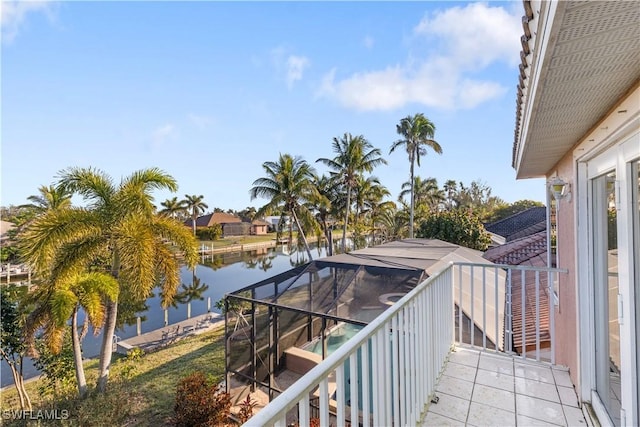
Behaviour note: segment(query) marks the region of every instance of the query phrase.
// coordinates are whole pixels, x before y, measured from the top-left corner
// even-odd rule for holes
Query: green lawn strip
[[[94,392],[85,400],[68,399],[55,401],[39,396],[37,379],[26,386],[32,400],[34,412],[40,409],[67,409],[70,414],[70,419],[64,422],[58,421],[42,424],[58,425],[104,426],[106,421],[110,425],[142,426],[151,425],[168,425],[172,416],[175,399],[176,386],[180,379],[195,371],[201,371],[221,381],[224,374],[224,352],[223,327],[210,332],[181,340],[166,348],[144,355],[140,360],[129,361],[124,357],[118,357],[112,365],[110,380],[107,393],[99,395]],[[10,389],[3,392],[1,397],[2,409],[20,409],[15,389]],[[86,363],[87,379],[93,385],[97,376],[97,360],[91,360]],[[21,421],[5,425],[29,425]]]

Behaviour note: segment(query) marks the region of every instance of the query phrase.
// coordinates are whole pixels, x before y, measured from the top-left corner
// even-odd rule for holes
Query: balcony
[[[555,365],[554,308],[553,284],[562,270],[546,268],[484,264],[452,263],[439,272],[429,277],[288,388],[245,424],[251,426],[306,426],[317,420],[323,426],[370,425],[586,425],[567,370]]]

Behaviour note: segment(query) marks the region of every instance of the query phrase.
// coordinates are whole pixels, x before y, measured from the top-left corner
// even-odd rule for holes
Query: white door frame
[[[622,373],[622,404],[621,419],[623,425],[640,425],[640,417],[638,413],[638,377],[640,373],[637,365],[636,324],[634,313],[638,313],[640,307],[635,307],[633,284],[634,280],[634,265],[631,253],[633,246],[633,219],[631,215],[631,205],[632,185],[637,185],[637,178],[629,176],[631,172],[630,163],[640,157],[640,130],[636,127],[628,132],[606,151],[590,156],[586,155],[577,160],[575,182],[577,182],[576,241],[577,278],[578,282],[580,372],[581,396],[586,402],[590,399],[600,421],[604,426],[611,422],[595,390],[596,386],[595,373],[595,323],[594,304],[595,286],[592,261],[594,252],[593,237],[593,218],[590,211],[592,203],[592,179],[611,171],[616,171],[616,201],[617,207],[619,291],[622,303],[622,321],[620,327],[620,350]]]

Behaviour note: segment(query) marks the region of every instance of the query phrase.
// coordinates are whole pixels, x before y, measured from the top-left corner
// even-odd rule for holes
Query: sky
[[[333,157],[331,141],[347,132],[365,137],[389,163],[373,171],[396,199],[403,182],[409,181],[409,162],[404,149],[388,154],[392,143],[400,138],[395,129],[401,118],[421,112],[436,125],[435,138],[443,148],[442,156],[430,150],[415,173],[423,178],[435,177],[441,187],[449,178],[467,185],[476,179],[493,188],[493,194],[508,202],[526,199],[545,201],[545,187],[542,179],[516,181],[511,165],[522,16],[522,2],[190,2],[18,2],[1,1],[1,206],[20,205],[42,185],[52,185],[61,170],[70,167],[94,167],[111,175],[115,182],[137,170],[158,166],[178,181],[178,193],[155,192],[156,205],[172,196],[203,195],[208,206],[234,210],[265,205],[266,199],[250,200],[252,182],[263,176],[262,164],[286,153],[304,158],[322,174],[328,171],[317,159]]]

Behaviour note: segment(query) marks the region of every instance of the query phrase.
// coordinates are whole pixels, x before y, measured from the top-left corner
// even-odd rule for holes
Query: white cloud
[[[500,7],[490,7],[483,3],[472,3],[464,7],[455,7],[425,16],[414,29],[416,44],[427,42],[430,50],[421,56],[411,52],[404,63],[392,65],[383,69],[360,72],[341,78],[336,78],[337,70],[333,69],[325,74],[316,95],[336,99],[346,107],[364,111],[371,110],[393,110],[413,102],[434,108],[447,109],[471,109],[493,98],[503,95],[508,90],[497,82],[479,78],[475,74],[497,61],[502,61],[513,67],[518,61],[520,28],[518,16]]]
[[[151,136],[152,142],[152,148],[155,149],[162,148],[168,140],[175,138],[177,135],[177,129],[174,125],[169,123],[161,126],[157,128],[153,131]]]
[[[368,36],[365,36],[362,42],[364,47],[370,50],[371,49],[372,49],[375,43],[375,41],[373,38],[373,37],[366,35]]]
[[[2,0],[0,3],[0,19],[2,39],[3,43],[11,43],[15,38],[24,24],[28,14],[37,13],[42,13],[46,14],[50,21],[54,19],[54,4],[48,1],[26,1]]]
[[[287,72],[286,79],[289,89],[291,89],[294,83],[302,79],[304,70],[308,67],[310,63],[307,57],[302,56],[290,55],[287,59]]]
[[[307,57],[298,55],[290,54],[288,49],[282,45],[271,50],[270,55],[272,63],[276,70],[279,76],[283,76],[289,89],[291,89],[296,81],[302,80],[304,72],[310,65],[310,61]]]
[[[522,32],[519,15],[511,14],[502,7],[491,7],[484,3],[472,3],[464,7],[455,7],[434,13],[432,17],[427,15],[421,21],[414,30],[415,34],[435,38],[441,40],[443,50],[458,63],[465,66],[471,65],[483,67],[494,61],[503,60],[512,65],[516,65],[519,59],[518,53],[520,49],[519,39]]]
[[[211,125],[215,122],[214,118],[209,116],[201,115],[190,113],[187,117],[190,122],[200,129],[205,129]]]

